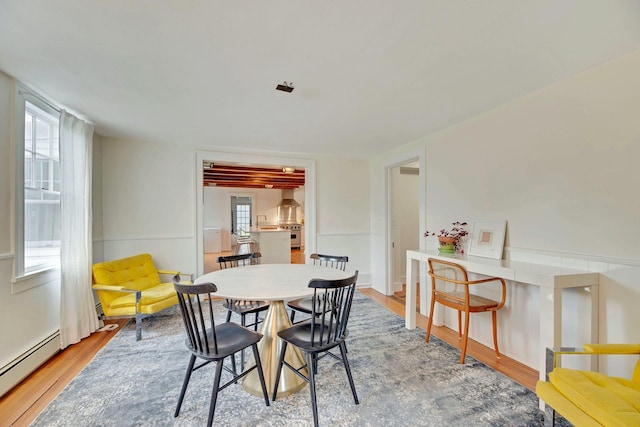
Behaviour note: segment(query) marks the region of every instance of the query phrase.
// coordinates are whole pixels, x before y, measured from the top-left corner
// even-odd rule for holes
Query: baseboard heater
[[[57,331],[6,365],[0,368],[0,396],[5,394],[58,352],[60,351],[60,333]]]

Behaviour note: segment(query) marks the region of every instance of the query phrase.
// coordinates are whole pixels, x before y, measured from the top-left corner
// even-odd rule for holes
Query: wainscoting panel
[[[0,395],[3,395],[39,366],[60,350],[59,335],[59,280],[16,293],[12,293],[13,269],[14,254],[0,254]],[[38,313],[33,315],[29,313]]]
[[[359,270],[358,283],[359,286],[371,286],[370,245],[370,233],[337,234],[328,234],[317,234],[316,240],[317,244],[316,253],[336,255],[345,255],[349,257],[349,261],[347,265],[347,269],[352,271]],[[311,253],[307,250],[307,256]]]
[[[57,353],[60,349],[60,336],[58,331],[37,345],[30,349],[18,358],[12,361],[8,364],[0,368],[0,396],[2,396],[30,374],[41,365]]]

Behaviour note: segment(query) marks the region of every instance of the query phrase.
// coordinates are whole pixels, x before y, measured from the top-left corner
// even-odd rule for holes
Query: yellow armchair
[[[538,381],[535,394],[546,403],[545,418],[545,426],[553,426],[556,411],[575,426],[623,426],[640,425],[640,359],[636,364],[631,379],[612,377],[597,372],[577,370],[557,367],[558,357],[564,354],[600,355],[615,354],[640,355],[640,344],[587,344],[582,348],[562,348],[557,351],[547,349],[547,381]]]
[[[142,319],[147,316],[161,311],[178,303],[177,296],[171,278],[166,283],[160,279],[160,275],[167,275],[171,276],[180,275],[180,271],[157,270],[150,254],[142,254],[131,257],[98,263],[93,266],[93,288],[96,292],[105,316],[111,318],[136,317],[136,340],[140,340],[142,335]]]

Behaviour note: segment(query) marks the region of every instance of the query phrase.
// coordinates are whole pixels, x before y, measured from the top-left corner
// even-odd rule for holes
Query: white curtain
[[[92,250],[92,237],[91,194],[93,125],[77,118],[63,110],[61,114],[60,127],[61,201],[61,312],[60,325],[61,349],[71,344],[76,343],[96,330],[99,326],[91,284]]]

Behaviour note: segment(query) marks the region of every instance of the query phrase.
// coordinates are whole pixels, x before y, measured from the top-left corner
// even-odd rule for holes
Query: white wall
[[[184,145],[164,145],[137,141],[103,138],[102,146],[103,168],[103,228],[106,259],[113,259],[144,251],[151,252],[161,268],[176,268],[186,272],[197,272],[196,203],[196,169],[195,153],[207,148]],[[369,238],[368,159],[322,158],[317,160],[316,230],[306,230],[317,235],[317,249],[343,253],[350,255],[350,267],[361,271],[359,283],[369,284],[370,256]],[[275,218],[275,214],[268,214],[269,221]],[[259,205],[255,212],[264,213]],[[316,248],[306,248],[308,254]]]
[[[359,270],[358,284],[371,284],[370,243],[369,187],[369,161],[364,159],[334,158],[323,157],[317,159],[317,180],[316,203],[317,227],[317,249],[306,249],[307,254],[314,252],[349,256],[348,269]]]
[[[103,194],[103,230],[105,259],[114,259],[145,252],[151,253],[158,268],[175,269],[188,273],[195,273],[195,185],[193,172],[194,162],[193,152],[177,146],[161,145],[138,141],[103,138],[102,144]]]
[[[507,257],[566,266],[601,272],[600,301],[600,341],[605,342],[640,342],[640,311],[636,309],[640,296],[640,229],[637,225],[640,212],[640,199],[636,197],[640,171],[636,164],[640,153],[640,51],[553,85],[496,109],[372,160],[372,188],[383,182],[383,162],[407,152],[426,149],[426,188],[425,221],[428,229],[438,229],[456,220],[508,220]],[[529,354],[529,347],[536,346],[536,295],[526,284],[510,283],[508,309],[499,314],[501,351],[537,368],[537,354]],[[374,271],[373,286],[384,290],[384,238],[372,229],[372,264],[377,267]],[[490,317],[480,315],[472,320],[472,336],[491,347]],[[374,229],[384,225],[384,197],[372,191],[372,221]],[[573,315],[585,297],[579,293],[568,297],[567,323],[580,327],[580,321]],[[603,370],[614,374],[629,375],[630,362],[604,363]],[[580,340],[583,334],[579,329],[576,335],[566,336],[567,345]]]

